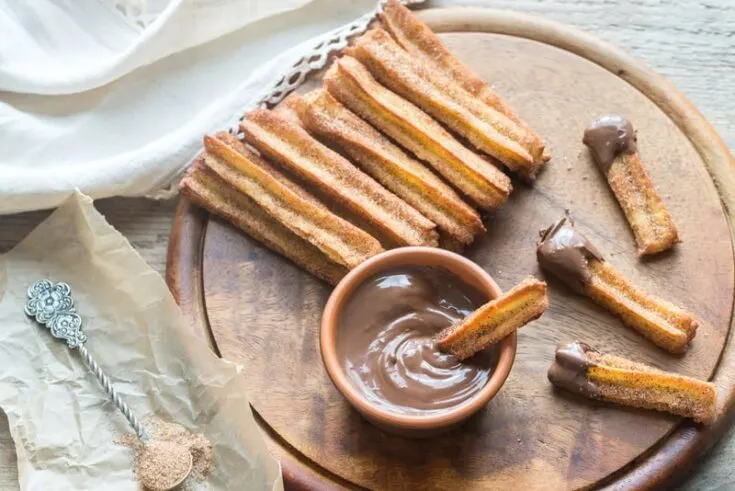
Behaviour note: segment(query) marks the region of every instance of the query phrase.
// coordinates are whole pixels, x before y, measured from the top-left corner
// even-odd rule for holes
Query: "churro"
[[[545,283],[533,278],[528,278],[501,296],[486,303],[460,322],[444,329],[435,337],[439,349],[450,352],[461,360],[468,358],[478,352],[499,341],[518,329],[541,316],[549,306]]]
[[[534,179],[544,160],[536,162],[530,153],[527,132],[501,113],[480,101],[450,78],[435,70],[404,50],[383,29],[373,29],[357,39],[354,47],[345,51],[360,60],[382,84],[409,100],[468,141],[477,148],[500,161],[510,169],[529,179]]]
[[[435,224],[405,202],[387,190],[340,155],[316,140],[296,123],[272,111],[257,108],[245,116],[240,126],[246,140],[263,154],[277,162],[369,223],[398,245],[413,245],[436,246],[438,242],[438,235]]]
[[[650,176],[643,165],[636,144],[636,132],[629,121],[617,115],[602,117],[585,130],[583,141],[604,174],[632,229],[640,255],[650,255],[666,250],[679,242],[678,231],[668,210],[654,187]]]
[[[370,235],[334,214],[321,205],[316,204],[313,199],[305,199],[305,191],[298,192],[294,190],[295,185],[266,162],[244,148],[233,148],[220,138],[205,135],[204,140],[205,152],[203,156],[204,165],[211,171],[224,181],[246,195],[272,217],[295,234],[314,245],[336,263],[351,269],[370,257],[383,251],[378,241]]]
[[[537,133],[521,119],[507,103],[495,92],[469,67],[453,55],[437,35],[410,10],[396,0],[388,0],[383,6],[380,18],[383,26],[401,46],[410,54],[417,57],[437,71],[445,74],[450,77],[465,90],[502,114],[522,128],[527,134],[527,146],[535,161],[546,161],[550,157],[545,153],[543,141]]]
[[[315,276],[333,285],[337,283],[348,271],[346,267],[336,264],[315,246],[298,236],[264,211],[256,202],[226,183],[206,168],[202,157],[197,159],[180,183],[181,192],[193,202],[213,214],[221,217],[246,233],[267,247],[285,257]]]
[[[468,205],[447,185],[420,163],[410,157],[388,139],[345,107],[323,88],[308,93],[298,99],[292,95],[289,102],[297,111],[305,128],[325,142],[335,146],[343,151],[368,174],[411,205],[437,225],[441,234],[452,238],[465,245],[471,243],[477,234],[483,233],[485,229],[477,212]]]
[[[624,324],[634,329],[660,347],[672,353],[683,352],[696,333],[698,323],[692,315],[666,301],[644,293],[606,262],[595,246],[575,228],[571,218],[564,217],[543,232],[537,248],[537,256],[540,266],[553,274],[566,283],[576,292],[585,295],[620,318]]]
[[[716,405],[716,387],[711,383],[680,375],[663,371],[647,365],[611,355],[603,354],[585,343],[575,342],[557,347],[555,359],[548,372],[548,379],[556,386],[586,397],[615,403],[626,406],[662,411],[688,418],[700,423],[707,423],[714,417]]]
[[[500,170],[460,143],[439,124],[417,107],[379,84],[362,64],[350,56],[344,56],[333,64],[324,77],[324,86],[333,96],[348,108],[426,163],[479,207],[488,210],[495,209],[505,202],[512,189],[510,179]]]

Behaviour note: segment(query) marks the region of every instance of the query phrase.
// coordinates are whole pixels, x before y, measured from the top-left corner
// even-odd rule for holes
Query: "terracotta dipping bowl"
[[[515,358],[517,342],[516,333],[511,334],[499,343],[498,362],[486,385],[471,398],[459,405],[439,414],[417,415],[407,415],[390,412],[368,401],[350,381],[338,356],[336,348],[336,336],[342,311],[346,302],[360,285],[375,274],[403,266],[432,266],[443,267],[492,299],[498,297],[502,292],[491,276],[476,264],[460,255],[442,249],[423,247],[404,247],[379,254],[364,262],[345,276],[335,288],[326,305],[322,319],[320,335],[321,354],[327,371],[333,383],[354,408],[377,427],[389,432],[412,437],[426,437],[436,435],[456,427],[486,405],[498,392],[508,377]]]

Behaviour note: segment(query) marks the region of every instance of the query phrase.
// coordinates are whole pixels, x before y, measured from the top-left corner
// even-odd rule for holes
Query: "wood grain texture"
[[[729,329],[733,288],[733,262],[730,233],[714,186],[699,156],[705,156],[709,165],[730,166],[727,155],[705,147],[717,138],[706,126],[686,125],[684,119],[697,113],[673,96],[664,100],[655,88],[666,87],[652,78],[646,92],[675,117],[679,127],[650,100],[619,77],[577,55],[540,43],[502,35],[475,34],[484,27],[522,36],[529,26],[514,16],[483,12],[426,12],[430,25],[441,31],[459,29],[471,32],[443,36],[452,49],[498,89],[547,140],[555,158],[533,187],[518,186],[509,204],[493,215],[488,224],[490,233],[468,251],[471,258],[491,272],[502,286],[508,287],[529,272],[537,272],[534,250],[536,231],[559,217],[565,208],[573,209],[580,225],[607,255],[612,264],[650,292],[691,308],[704,324],[688,355],[675,359],[621,328],[617,320],[551,280],[551,308],[541,320],[520,333],[518,359],[507,385],[482,414],[452,436],[432,440],[432,445],[383,435],[356,415],[332,386],[320,363],[316,332],[328,288],[220,222],[209,222],[202,257],[202,276],[209,323],[221,355],[247,366],[253,406],[272,430],[295,449],[328,470],[360,486],[378,489],[445,489],[459,486],[471,489],[502,489],[513,484],[528,489],[574,488],[605,483],[618,484],[612,475],[621,473],[629,484],[655,483],[664,485],[672,479],[671,469],[639,476],[622,470],[678,426],[679,420],[668,416],[586,403],[553,391],[544,377],[556,343],[575,339],[590,340],[602,350],[627,355],[663,368],[707,379],[714,371]],[[620,112],[637,124],[641,151],[683,234],[686,245],[654,261],[638,262],[629,229],[602,177],[579,142],[584,128],[601,111]],[[565,42],[569,34],[558,26],[533,24],[547,34],[538,37],[586,56],[608,49],[592,40],[579,46]],[[639,82],[636,64],[611,52],[594,61]],[[693,452],[676,457],[683,468],[697,453]],[[696,133],[709,131],[709,141]],[[599,93],[606,94],[602,110]]]
[[[730,92],[735,83],[735,38],[732,34],[735,16],[730,0],[710,0],[703,2],[656,0],[488,0],[433,0],[428,5],[443,6],[455,4],[507,8],[541,15],[577,26],[616,44],[649,64],[667,77],[695,103],[715,126],[731,148],[735,148],[735,101]],[[100,205],[113,225],[119,228],[157,271],[164,273],[167,237],[174,207],[174,203],[158,204],[142,200],[111,199],[102,201]],[[724,489],[735,484],[731,463],[735,457],[735,430],[729,430],[709,457],[702,460],[682,490],[707,490]],[[29,213],[0,217],[0,250],[7,250],[39,223],[46,213]],[[13,446],[4,416],[0,412],[0,490],[18,490]]]

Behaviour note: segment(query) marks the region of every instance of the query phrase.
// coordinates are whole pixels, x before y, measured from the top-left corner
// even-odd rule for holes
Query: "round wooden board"
[[[543,317],[519,332],[518,353],[510,378],[497,397],[461,430],[427,442],[385,435],[361,419],[330,383],[320,358],[317,335],[321,310],[331,289],[241,233],[182,200],[172,229],[167,273],[169,285],[196,330],[206,337],[222,357],[245,366],[252,406],[276,456],[282,460],[286,484],[299,489],[358,487],[377,489],[562,489],[587,487],[664,488],[679,478],[724,430],[734,398],[735,358],[730,342],[735,270],[728,208],[735,205],[734,161],[719,137],[694,107],[661,77],[613,47],[569,27],[523,14],[485,9],[439,9],[420,12],[423,19],[442,36],[452,51],[492,84],[545,139],[554,158],[532,187],[517,183],[509,203],[487,219],[488,232],[466,254],[489,271],[503,288],[509,288],[527,274],[539,275],[534,250],[537,231],[571,209],[581,229],[599,246],[613,265],[645,289],[692,311],[703,324],[686,356],[669,356],[620,324],[614,317],[549,278],[551,307]],[[704,428],[663,414],[597,404],[553,390],[545,377],[557,343],[581,338],[604,350],[698,378],[713,378],[720,392],[717,421]],[[672,252],[650,260],[637,260],[630,230],[612,194],[581,143],[582,130],[596,115],[616,111],[630,118],[638,130],[640,152],[685,241]]]

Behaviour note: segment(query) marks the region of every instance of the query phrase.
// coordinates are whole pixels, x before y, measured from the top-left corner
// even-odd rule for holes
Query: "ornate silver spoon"
[[[43,279],[36,282],[28,288],[25,310],[26,315],[33,318],[39,323],[46,326],[54,337],[65,341],[69,349],[77,349],[108,395],[115,405],[122,413],[130,424],[141,441],[146,445],[150,440],[149,435],[136,417],[114,388],[110,380],[90,354],[85,345],[87,336],[82,329],[82,320],[76,310],[69,285],[63,282],[54,283],[47,279]],[[188,468],[184,474],[174,482],[168,483],[160,491],[173,489],[184,481],[191,471],[192,465],[192,458],[189,453],[189,463]]]

